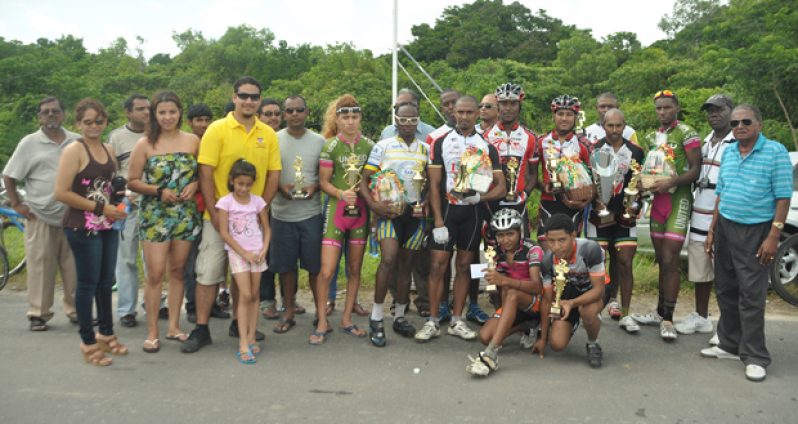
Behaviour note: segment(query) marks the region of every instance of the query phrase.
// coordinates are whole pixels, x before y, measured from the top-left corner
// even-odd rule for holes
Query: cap
[[[724,106],[728,107],[730,110],[734,108],[733,100],[728,96],[723,94],[717,94],[711,96],[705,101],[701,107],[702,112],[707,109],[711,106],[723,107]]]

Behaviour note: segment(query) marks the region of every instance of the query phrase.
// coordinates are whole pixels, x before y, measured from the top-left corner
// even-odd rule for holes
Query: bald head
[[[615,108],[605,111],[604,118],[605,121],[611,117],[619,119],[620,121],[625,123],[625,116],[623,112],[619,109]]]
[[[606,133],[605,137],[609,143],[616,146],[623,143],[623,132],[625,128],[625,118],[623,112],[619,109],[615,108],[607,110],[604,116],[602,125]]]

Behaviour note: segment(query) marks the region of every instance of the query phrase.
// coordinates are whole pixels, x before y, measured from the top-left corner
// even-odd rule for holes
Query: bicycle
[[[4,187],[0,186],[0,291],[5,286],[9,278],[19,273],[26,266],[26,259],[24,251],[24,230],[26,221],[25,217],[9,207]]]

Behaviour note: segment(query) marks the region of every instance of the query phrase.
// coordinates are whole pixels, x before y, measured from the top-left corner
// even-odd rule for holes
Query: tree
[[[667,34],[669,38],[673,38],[675,34],[689,25],[704,23],[712,16],[720,10],[720,0],[676,0],[674,6],[672,14],[663,16],[658,25],[661,30]]]

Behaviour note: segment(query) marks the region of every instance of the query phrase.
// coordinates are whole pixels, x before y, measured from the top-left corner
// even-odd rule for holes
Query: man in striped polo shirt
[[[695,310],[683,321],[675,325],[676,331],[682,334],[713,333],[713,324],[708,318],[708,308],[714,275],[714,270],[711,256],[704,251],[704,243],[711,221],[716,198],[715,190],[722,156],[725,149],[734,140],[729,121],[733,103],[727,95],[717,94],[708,98],[701,108],[706,114],[707,120],[713,131],[705,138],[701,149],[702,163],[699,179],[694,190],[694,201],[690,224],[688,251],[688,280],[694,284],[695,294]]]
[[[773,261],[789,207],[792,194],[792,182],[791,163],[785,147],[761,134],[762,120],[760,111],[752,105],[740,105],[733,110],[730,122],[736,142],[727,148],[722,157],[716,192],[718,196],[705,246],[708,253],[714,249],[716,293],[721,315],[718,325],[719,345],[701,350],[702,357],[740,359],[746,365],[745,374],[750,381],[763,381],[766,376],[766,368],[772,360],[765,345],[764,318],[768,281],[768,269]]]

